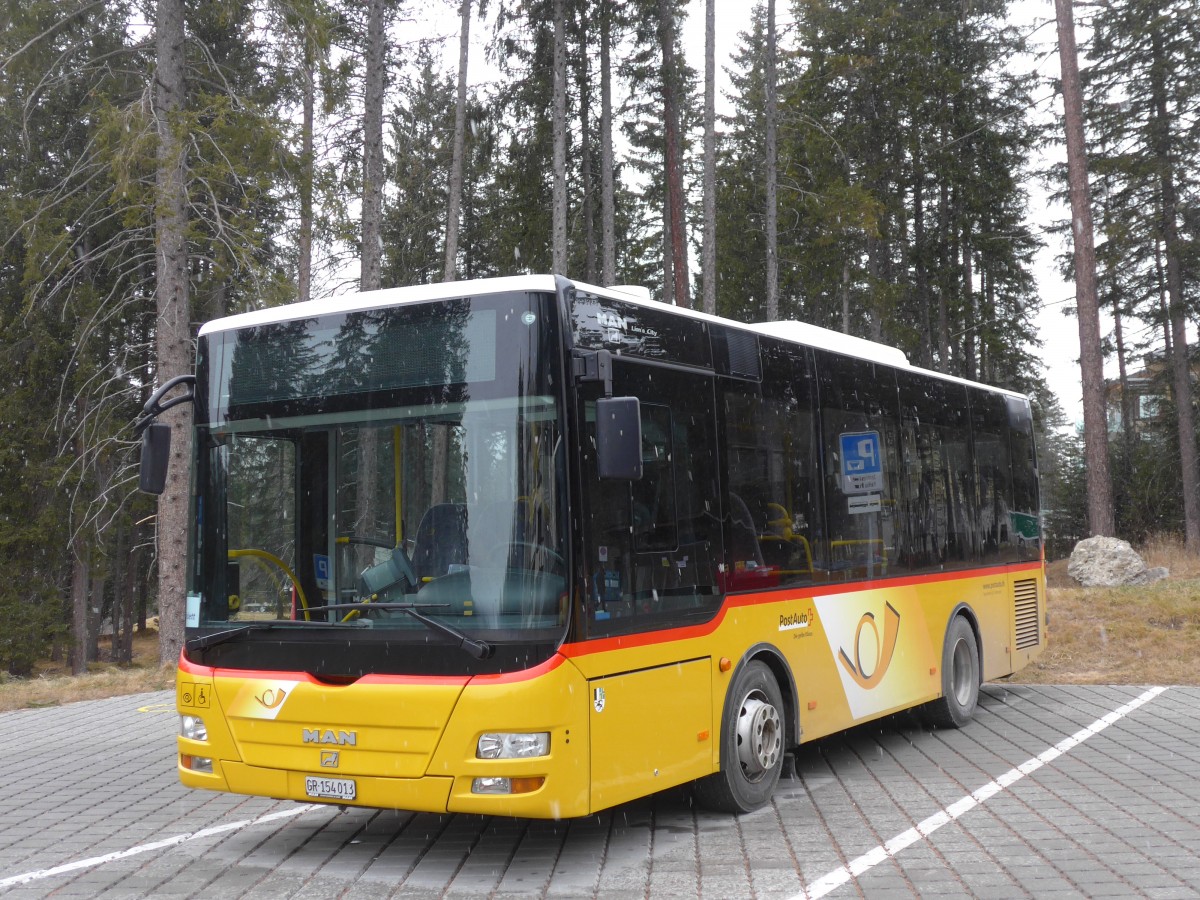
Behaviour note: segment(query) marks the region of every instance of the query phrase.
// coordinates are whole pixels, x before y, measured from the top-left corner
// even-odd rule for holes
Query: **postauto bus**
[[[159,410],[191,400],[194,418],[186,639],[177,674],[179,777],[189,787],[345,805],[553,818],[581,816],[686,782],[709,807],[741,813],[768,803],[787,754],[801,743],[913,706],[945,727],[965,724],[976,708],[981,683],[1021,669],[1045,646],[1045,586],[1032,422],[1026,397],[916,368],[897,350],[794,322],[744,325],[650,301],[632,289],[598,288],[554,276],[524,276],[387,290],[246,313],[208,323],[200,330],[195,375],[174,379],[154,394],[143,417],[143,486],[161,492],[170,427],[152,420]]]

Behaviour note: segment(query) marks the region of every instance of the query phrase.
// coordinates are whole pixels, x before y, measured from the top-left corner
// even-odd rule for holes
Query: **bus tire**
[[[924,717],[929,724],[945,728],[961,728],[971,720],[978,703],[981,681],[979,652],[975,634],[965,616],[957,615],[952,620],[947,630],[943,648],[942,669],[942,697],[925,706]]]
[[[730,687],[721,729],[720,770],[695,782],[695,797],[701,805],[717,811],[735,813],[752,812],[768,803],[779,780],[784,761],[785,739],[784,703],[778,684],[769,667],[761,661],[753,660],[740,669]]]

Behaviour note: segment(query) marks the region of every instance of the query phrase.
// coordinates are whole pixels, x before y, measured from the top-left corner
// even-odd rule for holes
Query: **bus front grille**
[[[1035,646],[1040,643],[1040,624],[1038,584],[1036,579],[1018,580],[1014,584],[1015,622],[1015,649],[1020,650]]]

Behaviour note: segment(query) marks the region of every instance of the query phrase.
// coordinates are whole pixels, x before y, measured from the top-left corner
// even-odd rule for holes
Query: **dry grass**
[[[1148,565],[1169,567],[1171,578],[1149,586],[1117,588],[1081,588],[1066,575],[1066,559],[1048,565],[1048,648],[1036,662],[1010,679],[1021,683],[1074,684],[1200,684],[1200,558],[1188,556],[1176,540],[1159,538],[1150,541],[1140,550]],[[174,666],[158,666],[158,634],[152,629],[134,636],[134,665],[127,667],[98,662],[87,675],[72,678],[63,664],[43,663],[30,679],[6,679],[0,673],[0,712],[173,688]]]
[[[1140,551],[1149,566],[1165,566],[1172,572],[1169,578],[1151,585],[1116,588],[1082,588],[1066,575],[1066,559],[1048,565],[1048,648],[1037,661],[1010,680],[1028,683],[1113,684],[1200,684],[1200,559],[1187,555],[1177,541],[1161,538],[1149,541]]]
[[[67,664],[45,661],[37,666],[33,676],[19,679],[0,676],[0,713],[17,709],[53,706],[83,700],[97,699],[172,688],[174,684],[175,666],[158,666],[158,632],[151,629],[134,635],[134,660],[132,665],[123,667],[107,662],[92,663],[88,674],[76,677],[71,676]]]

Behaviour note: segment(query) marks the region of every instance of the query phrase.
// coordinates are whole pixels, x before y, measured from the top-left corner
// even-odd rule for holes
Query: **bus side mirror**
[[[596,405],[596,431],[598,475],[605,479],[640,480],[643,474],[641,436],[640,403],[637,397],[598,398]]]
[[[142,434],[142,444],[140,462],[139,487],[141,491],[156,495],[163,494],[168,469],[171,438],[171,426],[166,423],[157,422],[147,425]]]

